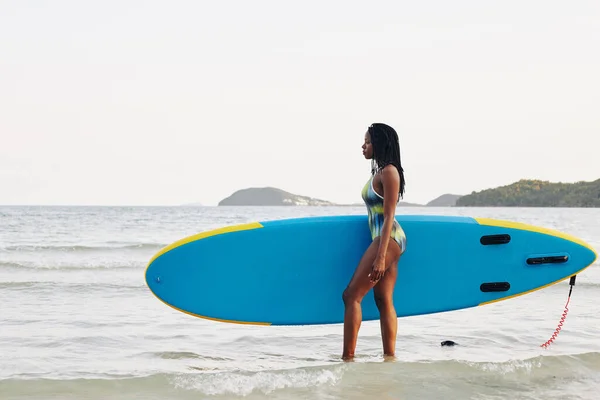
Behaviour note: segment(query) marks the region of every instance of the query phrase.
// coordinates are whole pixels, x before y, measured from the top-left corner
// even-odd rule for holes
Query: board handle
[[[509,234],[498,234],[494,235],[485,235],[480,238],[480,243],[483,245],[491,245],[506,244],[510,242],[511,238]]]
[[[480,290],[483,292],[501,292],[508,291],[510,288],[510,283],[508,282],[485,282],[487,283],[482,283],[480,286]]]
[[[569,260],[569,256],[565,254],[560,255],[549,255],[545,256],[529,257],[526,261],[528,265],[554,264],[565,263]]]

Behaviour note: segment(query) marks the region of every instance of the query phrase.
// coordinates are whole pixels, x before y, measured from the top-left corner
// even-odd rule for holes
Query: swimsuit
[[[367,208],[368,214],[368,221],[372,239],[380,236],[384,221],[383,197],[376,192],[373,187],[373,177],[372,175],[368,182],[366,183],[361,192],[362,198]],[[391,238],[399,244],[402,254],[406,247],[406,238],[405,233],[399,223],[394,219],[391,232]]]

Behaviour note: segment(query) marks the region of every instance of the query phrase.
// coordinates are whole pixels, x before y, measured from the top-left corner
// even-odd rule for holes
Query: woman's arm
[[[382,177],[382,185],[384,189],[384,218],[378,251],[374,264],[374,280],[379,280],[383,275],[385,268],[385,258],[395,217],[395,210],[398,198],[400,182],[400,176],[394,165],[389,165],[383,168],[381,175]]]

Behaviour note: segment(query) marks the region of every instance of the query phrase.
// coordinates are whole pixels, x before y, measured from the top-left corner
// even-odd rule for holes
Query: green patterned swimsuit
[[[372,175],[361,191],[362,198],[367,208],[369,225],[372,239],[380,236],[384,221],[384,216],[383,197],[376,192],[373,187],[373,177]],[[404,232],[398,221],[394,220],[391,232],[391,238],[399,244],[402,254],[405,250],[406,246],[406,237]]]

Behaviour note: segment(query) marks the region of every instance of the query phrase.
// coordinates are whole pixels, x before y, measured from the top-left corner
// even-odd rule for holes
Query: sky
[[[406,183],[405,202],[425,203],[444,193],[462,194],[512,183],[523,178],[567,182],[600,179],[600,2],[596,0],[567,2],[534,0],[328,1],[165,1],[54,1],[0,0],[0,204],[65,205],[174,205],[192,203],[214,205],[240,188],[269,186],[340,203],[360,203],[360,190],[370,175],[370,162],[362,157],[363,134],[372,122],[386,122],[398,131]]]

